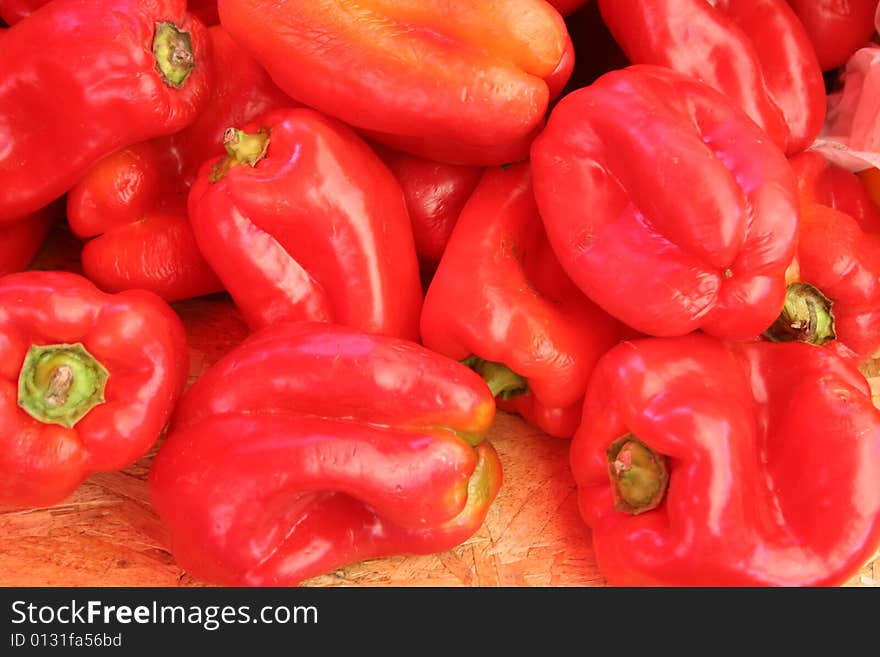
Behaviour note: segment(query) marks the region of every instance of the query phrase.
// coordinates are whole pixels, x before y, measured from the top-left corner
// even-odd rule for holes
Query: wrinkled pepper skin
[[[27,507],[59,503],[93,472],[121,470],[146,453],[160,435],[185,384],[188,367],[186,340],[181,320],[165,302],[149,292],[135,290],[116,295],[105,294],[84,278],[73,273],[29,271],[0,278],[0,344],[3,350],[0,359],[0,455],[0,506]],[[31,378],[28,355],[35,345],[56,351],[79,344],[89,353],[74,360],[50,360]],[[103,390],[91,371],[104,368]],[[33,381],[33,392],[23,393],[22,381]],[[99,397],[84,395],[92,386]]]
[[[0,224],[0,276],[22,271],[31,262],[43,243],[53,222],[60,216],[62,208],[56,203],[33,214],[22,218],[14,223]]]
[[[790,163],[797,179],[799,197],[802,203],[813,202],[828,206],[851,216],[866,233],[880,233],[880,208],[871,197],[870,188],[865,182],[864,177],[850,172],[843,168],[833,164],[816,151],[806,151],[790,159]]]
[[[287,109],[271,112],[243,128],[242,145],[253,139],[265,139],[254,166],[240,163],[233,155],[205,163],[189,195],[189,216],[201,251],[223,282],[252,329],[284,320],[330,321],[367,331],[417,340],[422,293],[412,232],[400,185],[374,152],[349,127],[309,109]]]
[[[532,146],[532,168],[536,199],[552,247],[564,269],[585,294],[612,316],[647,335],[674,336],[700,329],[720,337],[748,340],[768,327],[781,311],[786,288],[785,271],[794,257],[797,220],[796,182],[786,158],[742,112],[712,88],[675,71],[651,66],[635,66],[606,74],[589,87],[571,93],[556,106],[545,130]]]
[[[370,0],[366,2],[350,0],[224,0],[219,4],[221,21],[233,38],[263,65],[278,85],[296,100],[343,121],[391,147],[429,159],[467,165],[497,165],[526,158],[530,141],[541,126],[551,98],[562,90],[574,64],[573,50],[561,15],[543,0],[509,0],[503,3],[487,3],[480,0]]]
[[[151,290],[170,302],[220,291],[223,286],[198,249],[187,215],[186,201],[189,190],[202,164],[224,153],[222,136],[228,127],[253,120],[268,110],[296,104],[278,89],[258,64],[236,45],[221,26],[208,29],[211,45],[214,86],[207,104],[196,120],[185,129],[170,136],[139,143],[110,155],[94,165],[68,195],[68,218],[73,231],[80,239],[89,239],[82,252],[83,272],[104,290],[114,292],[135,288]]]
[[[868,43],[874,31],[874,17],[878,4],[877,0],[848,0],[844,1],[812,0],[788,0],[810,38],[822,70],[829,70],[842,66],[854,52]]]
[[[797,256],[799,273],[798,280],[815,288],[829,301],[832,318],[831,335],[809,335],[820,343],[836,339],[832,346],[838,350],[839,355],[855,357],[860,362],[880,352],[880,235],[866,234],[851,216],[827,206],[810,202],[801,207]],[[810,318],[808,314],[798,318],[805,323]],[[805,329],[809,332],[813,327],[811,322]],[[817,312],[828,312],[823,306]]]
[[[880,415],[873,405],[868,385],[857,369],[828,350],[801,343],[724,343],[699,333],[680,338],[641,340],[619,344],[599,362],[587,393],[582,424],[571,445],[571,465],[578,487],[579,512],[591,529],[599,569],[611,584],[626,586],[813,586],[842,584],[858,571],[880,545]],[[606,453],[621,437],[634,438],[666,462],[669,486],[635,514],[622,510],[635,496],[623,486],[632,470],[646,482],[657,482],[655,471]]]
[[[493,448],[482,440],[494,417],[494,401],[479,377],[465,367],[413,343],[328,324],[294,322],[275,325],[255,334],[209,369],[180,401],[170,432],[150,471],[149,488],[154,506],[171,533],[172,551],[179,565],[195,576],[224,585],[290,585],[356,561],[394,554],[423,554],[449,550],[471,536],[480,526],[501,484],[501,467]]]
[[[535,205],[528,162],[505,169],[495,168],[488,170],[464,209],[426,296],[420,325],[424,346],[460,361],[473,356],[492,363],[501,363],[514,377],[503,380],[477,366],[503,409],[518,412],[545,432],[558,437],[571,437],[578,425],[580,409],[592,368],[599,357],[620,339],[621,325],[589,301],[566,276],[551,250]]]
[[[404,195],[412,226],[416,250],[422,272],[433,273],[439,263],[461,211],[483,175],[483,168],[453,165],[428,160],[390,149],[378,146],[376,152],[398,180]]]
[[[791,155],[805,150],[819,133],[825,117],[825,89],[821,70],[807,33],[785,0],[642,0],[638,2],[621,2],[617,0],[599,0],[599,6],[606,23],[632,63],[662,65],[693,76],[720,91],[750,116],[782,150]]]
[[[210,48],[205,27],[187,13],[185,0],[56,0],[3,33],[0,51],[0,139],[6,146],[0,153],[0,222],[6,222],[44,207],[70,189],[97,160],[133,143],[178,131],[193,121],[208,99],[210,88]]]

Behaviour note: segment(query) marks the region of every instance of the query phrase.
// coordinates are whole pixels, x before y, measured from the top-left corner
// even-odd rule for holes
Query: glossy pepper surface
[[[823,70],[830,70],[843,65],[854,52],[868,43],[874,31],[874,18],[878,4],[877,0],[847,0],[843,1],[813,0],[787,0],[802,23],[814,47],[820,65]]]
[[[566,16],[573,13],[587,2],[587,0],[548,0],[550,4],[560,12],[564,16]]]
[[[880,209],[880,169],[876,168],[869,168],[861,171],[857,174],[859,178],[862,182],[870,198],[876,207]],[[878,9],[878,16],[880,16],[880,9]]]
[[[0,16],[9,26],[25,18],[44,5],[48,4],[51,0],[0,0]],[[214,25],[220,22],[217,7],[217,0],[188,0],[187,5],[188,11],[193,14],[206,25]]]
[[[862,361],[874,355],[880,348],[880,235],[865,232],[859,222],[841,208],[863,211],[866,206],[874,207],[856,175],[830,167],[818,153],[806,152],[792,159],[793,168],[798,174],[801,201],[797,261],[788,286],[784,308],[778,319],[765,333],[768,338],[778,341],[800,341],[829,346],[841,356]]]
[[[221,21],[232,36],[266,68],[276,83],[296,100],[348,123],[395,148],[436,160],[475,165],[502,164],[527,157],[529,141],[542,124],[550,99],[560,92],[573,66],[573,51],[561,15],[543,0],[510,0],[502,3],[477,0],[371,0],[367,2],[315,0],[224,0],[220,5]]]
[[[21,218],[16,223],[0,224],[0,276],[21,271],[31,262],[43,243],[53,222],[60,216],[62,208],[56,203],[35,213]]]
[[[780,312],[785,294],[785,271],[794,257],[797,217],[796,184],[788,161],[754,123],[715,90],[676,71],[649,66],[635,66],[606,74],[589,87],[570,93],[556,106],[545,129],[532,147],[532,171],[537,202],[551,245],[567,274],[590,298],[609,313],[640,332],[660,336],[683,335],[699,328],[721,337],[748,339],[766,330]]]
[[[603,18],[632,63],[662,65],[693,76],[720,91],[754,120],[780,148],[790,155],[805,150],[821,130],[825,114],[825,90],[820,67],[806,31],[785,0],[642,0],[638,2],[621,2],[617,0],[598,0]]]
[[[27,17],[37,9],[46,4],[50,0],[0,0],[0,18],[8,25],[12,25]]]
[[[432,273],[438,265],[460,214],[482,176],[483,168],[440,163],[379,146],[376,151],[397,179],[403,192],[411,222],[417,255],[423,272]]]
[[[790,159],[791,164],[797,178],[799,199],[803,202],[813,202],[828,206],[851,216],[865,232],[880,233],[880,208],[871,196],[871,189],[867,180],[870,176],[869,169],[857,175],[832,163],[816,151],[806,151]]]
[[[571,466],[577,482],[580,512],[591,529],[600,572],[614,585],[704,586],[839,585],[856,573],[880,545],[880,412],[873,406],[868,383],[855,368],[826,349],[800,343],[726,343],[696,333],[687,337],[623,342],[598,363],[585,401],[583,422],[571,445]]]
[[[494,417],[494,401],[480,378],[463,366],[408,341],[363,333],[334,325],[299,322],[276,325],[258,332],[208,370],[179,403],[168,439],[158,454],[150,474],[150,495],[160,516],[171,532],[172,552],[180,565],[195,576],[226,585],[290,585],[349,563],[385,555],[442,552],[459,544],[478,530],[501,484],[501,467],[493,448],[482,440]]]
[[[180,319],[161,299],[150,293],[136,290],[115,295],[104,294],[87,280],[73,273],[29,271],[0,278],[0,346],[0,471],[0,505],[20,507],[55,504],[67,496],[92,473],[122,469],[141,457],[159,437],[185,384],[188,365],[185,334]]]
[[[566,276],[551,250],[535,205],[528,162],[506,169],[489,169],[464,209],[427,294],[420,323],[424,346],[466,363],[483,376],[502,408],[516,411],[550,435],[569,438],[578,426],[582,401],[593,366],[600,356],[620,338],[621,326],[587,299]]]
[[[277,88],[260,66],[234,43],[222,27],[214,26],[208,30],[211,46],[214,84],[208,102],[195,121],[183,130],[172,135],[136,144],[108,156],[93,166],[68,195],[68,217],[73,232],[82,239],[90,239],[82,251],[83,271],[103,289],[113,292],[135,288],[151,290],[170,302],[219,291],[223,286],[199,251],[187,217],[187,194],[202,163],[224,153],[223,134],[228,127],[250,121],[268,110],[296,104]]]
[[[209,52],[206,29],[186,12],[185,0],[56,0],[3,33],[0,54],[0,140],[5,146],[0,153],[0,222],[6,222],[41,208],[68,191],[95,162],[116,150],[139,141],[176,132],[193,121],[208,99],[210,79]]]
[[[239,130],[227,131],[229,155],[205,164],[189,195],[189,214],[199,247],[253,328],[287,319],[331,321],[367,331],[416,339],[422,296],[412,232],[400,186],[375,153],[348,127],[307,108],[273,111]]]

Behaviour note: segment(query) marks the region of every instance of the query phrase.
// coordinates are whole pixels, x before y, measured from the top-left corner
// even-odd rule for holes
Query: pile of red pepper
[[[867,162],[858,174],[834,165],[813,147],[825,124],[826,100],[849,57],[876,38],[877,0],[826,3],[773,0],[552,1],[536,0],[272,0],[0,0],[0,189],[0,507],[57,504],[94,472],[126,468],[164,436],[150,472],[150,494],[180,566],[195,576],[226,585],[287,585],[365,558],[440,552],[462,543],[480,527],[502,484],[501,462],[485,437],[498,408],[518,414],[550,435],[569,439],[581,515],[591,529],[598,565],[609,582],[624,585],[837,585],[851,577],[880,548],[880,417],[859,367],[880,352],[880,173]],[[185,391],[187,354],[183,323],[169,303],[211,293],[228,293],[254,332]],[[54,222],[65,222],[81,241],[83,274],[25,270]]]

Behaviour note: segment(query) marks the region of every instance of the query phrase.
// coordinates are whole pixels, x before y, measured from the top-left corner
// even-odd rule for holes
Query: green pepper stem
[[[196,65],[191,40],[189,33],[179,30],[176,25],[170,22],[160,22],[155,24],[155,33],[152,50],[157,68],[164,83],[171,87],[178,88],[182,87]]]
[[[223,143],[227,153],[227,157],[217,162],[211,172],[209,182],[214,183],[222,179],[228,171],[235,167],[247,165],[254,168],[266,156],[270,141],[270,130],[265,127],[253,134],[231,127],[226,129],[223,139]]]
[[[669,478],[665,457],[657,454],[634,436],[630,434],[617,439],[607,450],[610,477],[615,500],[615,511],[636,515],[658,508],[663,499]]]
[[[833,302],[816,288],[806,283],[798,282],[788,285],[783,309],[779,317],[764,334],[769,339],[775,342],[802,341],[820,346],[836,338],[835,319],[832,310]]]
[[[71,428],[93,408],[105,401],[104,392],[109,373],[80,343],[37,346],[32,344],[27,354],[19,374],[18,387],[18,405],[38,421]]]
[[[527,380],[514,372],[504,364],[485,360],[476,356],[471,356],[461,362],[481,376],[487,384],[493,396],[506,400],[528,392]]]

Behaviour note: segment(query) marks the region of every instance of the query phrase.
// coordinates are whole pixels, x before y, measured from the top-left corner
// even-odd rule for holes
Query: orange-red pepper
[[[222,24],[267,70],[280,87],[298,101],[340,119],[395,148],[435,160],[478,165],[501,164],[526,157],[531,139],[541,126],[551,98],[560,92],[573,66],[573,50],[561,15],[543,0],[508,0],[502,3],[486,3],[481,0],[456,0],[440,3],[417,0],[319,1],[225,0],[219,5]]]

